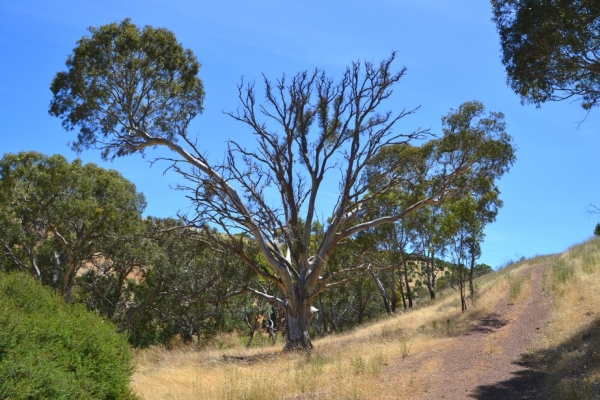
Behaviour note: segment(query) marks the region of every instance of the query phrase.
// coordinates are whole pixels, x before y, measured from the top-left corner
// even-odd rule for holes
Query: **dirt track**
[[[431,376],[427,385],[427,391],[422,398],[427,399],[483,399],[487,400],[504,399],[518,400],[523,399],[541,399],[539,388],[542,378],[540,374],[527,366],[528,349],[534,345],[544,331],[547,321],[549,308],[542,291],[542,277],[546,264],[534,265],[530,270],[531,284],[530,296],[511,306],[504,300],[497,304],[491,314],[482,319],[480,324],[465,334],[457,338],[455,343],[437,356],[440,363],[439,373]]]

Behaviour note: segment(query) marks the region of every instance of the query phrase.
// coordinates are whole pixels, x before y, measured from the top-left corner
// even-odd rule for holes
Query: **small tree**
[[[173,168],[185,178],[195,212],[188,219],[212,244],[239,256],[256,274],[280,288],[281,296],[265,293],[255,287],[243,287],[236,293],[252,293],[282,307],[286,311],[286,349],[310,349],[312,345],[308,329],[315,312],[310,304],[320,293],[363,266],[337,270],[329,269],[327,261],[338,244],[364,230],[402,219],[421,208],[438,202],[447,195],[464,191],[469,182],[461,178],[467,171],[477,176],[486,176],[507,168],[514,161],[511,139],[505,132],[501,114],[491,114],[495,124],[474,136],[472,131],[445,134],[422,147],[421,157],[429,159],[428,169],[420,174],[411,174],[399,167],[400,162],[379,173],[376,191],[363,176],[369,161],[386,146],[429,138],[429,132],[419,129],[409,133],[393,131],[396,124],[416,110],[381,111],[381,107],[392,98],[393,88],[405,74],[406,69],[392,70],[395,54],[377,64],[370,62],[353,62],[337,81],[318,69],[275,81],[264,80],[265,102],[259,102],[254,84],[239,84],[240,108],[229,115],[246,126],[256,141],[256,149],[248,149],[231,139],[223,163],[210,161],[197,141],[188,134],[189,121],[202,112],[203,92],[196,61],[191,51],[183,49],[169,30],[146,27],[142,30],[126,20],[90,30],[92,36],[82,38],[67,61],[67,71],[56,74],[51,87],[54,96],[49,113],[61,118],[66,129],[80,129],[74,149],[100,148],[105,158],[145,151],[148,147],[165,146],[174,153]],[[430,190],[404,209],[390,215],[374,217],[378,199],[403,182],[425,178]],[[311,234],[326,176],[339,171],[337,199],[316,252],[311,250]],[[262,254],[264,264],[255,263],[247,254],[246,237],[252,237]],[[222,231],[218,235],[210,228],[216,226]]]
[[[600,223],[598,223],[595,227],[594,231],[594,235],[596,236],[600,236]]]
[[[496,187],[491,187],[489,191],[473,194],[450,204],[446,206],[450,212],[444,224],[444,229],[450,236],[449,246],[454,263],[453,273],[458,283],[463,312],[467,309],[466,296],[466,288],[468,284],[472,304],[475,304],[476,295],[474,281],[475,274],[483,274],[492,269],[484,264],[476,265],[476,261],[481,255],[481,244],[485,235],[483,231],[486,224],[493,222],[503,202],[498,198],[499,192]]]
[[[421,209],[408,220],[408,226],[414,233],[421,259],[425,265],[420,268],[419,274],[423,279],[431,300],[436,299],[436,294],[435,290],[436,286],[437,273],[440,269],[437,264],[438,257],[443,257],[449,237],[448,232],[442,229],[442,225],[447,216],[447,211],[439,204],[427,209]]]

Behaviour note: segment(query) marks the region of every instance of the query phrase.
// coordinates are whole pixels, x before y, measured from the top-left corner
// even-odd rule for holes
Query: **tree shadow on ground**
[[[597,377],[600,372],[600,316],[593,317],[590,313],[588,322],[572,336],[557,346],[544,350],[535,351],[522,354],[520,360],[514,363],[522,367],[519,371],[515,372],[512,378],[492,385],[484,385],[477,387],[471,397],[477,399],[493,400],[498,399],[515,399],[519,400],[532,399],[600,399],[600,382]]]
[[[469,396],[476,399],[495,400],[506,400],[504,399],[519,400],[544,399],[539,388],[542,386],[546,374],[540,371],[528,368],[517,371],[511,379],[500,382],[493,385],[483,385],[476,388],[475,393]],[[522,365],[519,361],[517,364]]]
[[[480,322],[476,325],[470,328],[464,335],[470,335],[476,333],[491,333],[496,331],[508,323],[508,321],[502,319],[500,314],[496,313],[491,313],[480,319]]]

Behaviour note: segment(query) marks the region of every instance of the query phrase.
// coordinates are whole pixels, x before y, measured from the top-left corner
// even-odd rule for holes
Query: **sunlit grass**
[[[492,310],[497,301],[508,301],[507,295],[512,282],[521,278],[521,286],[513,301],[518,303],[526,291],[528,279],[522,277],[526,268],[536,262],[523,261],[478,279],[479,295],[475,307],[469,301],[469,310],[462,314],[458,294],[451,289],[441,292],[437,300],[410,312],[402,313],[347,332],[314,339],[315,350],[310,353],[282,353],[283,342],[272,346],[265,339],[263,347],[243,348],[244,339],[231,334],[218,336],[212,344],[201,349],[193,347],[177,347],[170,350],[158,347],[138,351],[136,357],[137,369],[133,383],[134,390],[145,399],[384,399],[406,398],[423,395],[432,387],[428,377],[444,371],[440,359],[434,358],[425,362],[414,364],[409,371],[401,374],[395,372],[402,364],[417,360],[426,354],[434,354],[450,345],[454,337],[466,331]]]
[[[600,302],[600,239],[595,238],[583,243],[572,247],[555,260],[545,279],[552,305],[551,317],[542,349],[537,354],[538,360],[547,366],[545,371],[548,375],[545,387],[545,395],[550,399],[598,399],[600,387],[600,313],[598,309]]]

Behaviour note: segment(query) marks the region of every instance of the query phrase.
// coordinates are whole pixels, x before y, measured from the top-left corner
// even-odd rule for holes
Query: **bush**
[[[30,277],[20,273],[0,273],[0,398],[23,399],[134,399],[128,386],[132,370],[131,353],[125,338],[115,332],[114,325],[89,312],[81,305],[66,304],[59,296]]]
[[[437,278],[436,282],[435,287],[436,292],[442,291],[444,289],[448,287],[449,287],[449,281],[447,277],[446,276],[442,276],[442,277]]]

